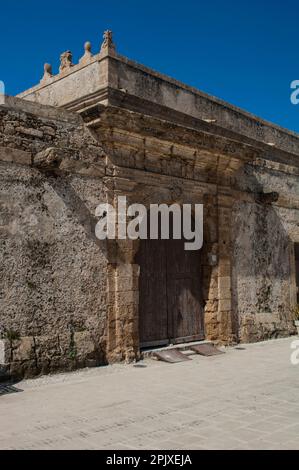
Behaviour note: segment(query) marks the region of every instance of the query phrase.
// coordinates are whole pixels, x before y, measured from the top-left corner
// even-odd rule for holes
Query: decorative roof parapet
[[[103,41],[101,46],[100,53],[93,55],[92,52],[92,46],[89,41],[85,42],[84,47],[85,51],[83,55],[80,59],[77,65],[73,64],[73,59],[72,52],[68,50],[64,52],[60,55],[60,61],[59,74],[67,74],[73,70],[78,70],[81,66],[83,67],[88,64],[97,59],[97,57],[105,56],[112,53],[114,55],[116,51],[115,45],[113,41],[113,35],[112,31],[108,30],[103,33]],[[44,74],[40,82],[42,84],[47,84],[54,76],[52,72],[52,66],[47,63],[44,66]]]
[[[101,47],[100,53],[115,53],[116,50],[115,45],[113,41],[113,35],[112,31],[108,30],[104,32],[103,39],[104,39],[102,44]]]
[[[71,51],[67,51],[63,53],[62,53],[60,57],[60,65],[59,72],[62,73],[68,71],[73,66],[72,59],[72,53]]]

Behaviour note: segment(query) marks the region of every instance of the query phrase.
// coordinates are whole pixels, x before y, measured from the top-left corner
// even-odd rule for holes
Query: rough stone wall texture
[[[291,206],[298,201],[299,193],[298,176],[264,168],[247,165],[240,176],[239,185],[250,190],[267,192],[272,191],[277,191],[281,201],[288,202],[289,207],[284,207],[282,203],[280,205],[241,201],[235,204],[233,214],[233,270],[232,274],[233,292],[233,307],[236,311],[239,331],[239,340],[247,342],[287,335],[294,333],[294,323],[291,311],[293,306],[292,277],[292,244],[299,239],[299,208]]]
[[[0,328],[12,374],[25,375],[96,364],[105,363],[106,293],[106,278],[107,260],[104,246],[100,246],[94,235],[94,210],[104,197],[102,179],[88,174],[88,169],[97,167],[99,175],[103,170],[104,154],[76,116],[59,114],[49,108],[50,115],[46,116],[48,110],[36,107],[35,115],[28,111],[27,107],[17,103],[20,108],[13,106],[0,107],[0,199],[1,209],[0,234]],[[35,156],[50,148],[73,161],[76,172],[43,170],[34,167]],[[70,165],[61,160],[60,165]]]
[[[92,57],[88,48],[79,64],[72,65],[69,52],[63,55],[59,75],[53,76],[47,71],[39,85],[21,94],[22,100],[7,98],[5,105],[0,107],[0,202],[1,206],[0,325],[0,361],[12,374],[27,375],[121,360],[134,360],[140,357],[139,332],[139,267],[135,259],[139,241],[124,240],[101,243],[95,238],[95,207],[106,200],[116,206],[117,195],[126,195],[129,203],[142,203],[147,207],[152,203],[204,204],[204,245],[201,258],[202,282],[200,286],[204,303],[206,338],[227,344],[239,341],[253,341],[294,333],[294,326],[290,310],[296,301],[293,244],[299,242],[299,140],[296,134],[273,125],[230,105],[118,55],[107,34],[100,54]],[[46,105],[68,108],[71,112]]]

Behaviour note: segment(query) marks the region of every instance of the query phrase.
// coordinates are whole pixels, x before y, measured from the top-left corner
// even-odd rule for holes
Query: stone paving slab
[[[117,365],[23,381],[14,385],[24,392],[0,396],[0,449],[220,449],[299,449],[299,365],[293,366],[290,361],[292,337],[244,346],[245,351],[227,347],[225,355],[209,357],[192,356],[192,361],[170,364],[146,359],[139,368],[132,365]]]

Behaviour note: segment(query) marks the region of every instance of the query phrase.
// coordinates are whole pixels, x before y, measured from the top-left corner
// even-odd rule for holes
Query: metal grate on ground
[[[0,396],[16,393],[19,393],[23,391],[24,390],[19,389],[13,385],[7,384],[0,384]]]

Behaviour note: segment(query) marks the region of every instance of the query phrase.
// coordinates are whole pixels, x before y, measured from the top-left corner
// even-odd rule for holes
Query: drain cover
[[[187,356],[180,351],[176,349],[170,349],[168,350],[156,352],[154,353],[154,357],[155,357],[159,360],[170,363],[177,363],[186,361],[191,360],[191,358]]]
[[[205,356],[210,356],[224,354],[224,352],[218,349],[212,344],[207,343],[207,344],[196,345],[189,348],[193,351],[198,354]]]

